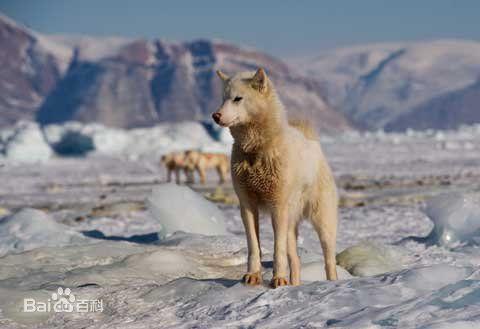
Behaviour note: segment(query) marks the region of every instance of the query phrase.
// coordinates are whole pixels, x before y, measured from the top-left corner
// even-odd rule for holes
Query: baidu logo
[[[60,286],[56,292],[52,293],[51,297],[45,302],[37,301],[32,298],[24,298],[23,312],[31,313],[32,312],[77,312],[81,313],[92,312],[103,312],[103,300],[78,300],[69,288],[64,289]]]

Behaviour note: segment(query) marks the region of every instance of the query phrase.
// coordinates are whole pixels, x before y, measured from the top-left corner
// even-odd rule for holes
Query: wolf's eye
[[[239,103],[243,98],[238,96],[234,98],[233,102],[235,103]]]

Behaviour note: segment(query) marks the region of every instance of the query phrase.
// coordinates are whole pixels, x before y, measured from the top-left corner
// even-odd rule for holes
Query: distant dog
[[[192,174],[189,170],[185,164],[185,152],[172,152],[161,157],[161,162],[165,167],[167,171],[167,182],[172,182],[172,174],[175,173],[175,179],[177,184],[181,184],[181,179],[180,175],[182,170],[187,178],[187,182],[193,179]]]
[[[283,107],[273,85],[262,68],[255,72],[243,72],[230,77],[220,71],[216,72],[223,82],[223,104],[212,116],[215,122],[224,127],[229,127],[234,140],[231,162],[233,184],[240,201],[241,216],[245,227],[249,252],[248,261],[248,271],[244,278],[245,284],[256,285],[261,283],[261,256],[258,215],[259,207],[265,208],[271,213],[274,232],[274,259],[272,287],[288,285],[288,264],[290,268],[290,282],[294,285],[300,284],[300,260],[297,253],[298,225],[302,218],[309,218],[319,237],[324,254],[326,274],[329,280],[337,280],[335,254],[338,200],[335,183],[330,169],[312,129],[301,123],[289,124]]]
[[[219,176],[220,185],[224,183],[227,177],[229,169],[229,161],[228,157],[224,154],[210,153],[203,153],[199,151],[191,150],[185,152],[185,165],[192,174],[193,177],[193,170],[197,171],[200,177],[200,182],[205,185],[206,179],[206,171],[209,169],[216,169]]]

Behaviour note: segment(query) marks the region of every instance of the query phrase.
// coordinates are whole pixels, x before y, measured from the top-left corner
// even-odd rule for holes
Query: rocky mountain
[[[209,115],[220,103],[221,84],[213,72],[218,68],[228,73],[264,67],[275,83],[282,99],[291,115],[308,119],[324,132],[334,132],[351,128],[401,130],[408,128],[455,128],[459,125],[478,122],[480,63],[480,42],[460,40],[440,40],[428,42],[392,43],[358,46],[328,51],[312,59],[295,60],[288,63],[255,50],[215,40],[197,40],[189,42],[168,42],[160,39],[154,40],[68,36],[46,36],[30,30],[0,14],[0,126],[10,124],[21,119],[35,119],[43,124],[74,120],[84,122],[99,122],[109,126],[125,128],[154,125],[159,122],[194,120],[209,120]]]
[[[480,75],[480,42],[460,40],[436,40],[438,41],[370,45],[353,47],[329,51],[313,59],[304,59],[295,62],[306,75],[319,80],[325,88],[328,102],[335,108],[343,112],[357,128],[374,129],[386,128],[392,130],[402,130],[408,127],[425,128],[454,128],[461,124],[480,122],[478,115],[480,99],[476,82]]]
[[[69,36],[44,36],[20,26],[4,16],[0,16],[0,56],[3,65],[0,71],[0,118],[0,124],[8,124],[20,119],[36,118],[42,124],[62,122],[72,120],[84,122],[99,122],[109,126],[125,128],[154,125],[159,122],[209,119],[210,113],[220,105],[221,84],[214,71],[220,68],[226,72],[233,72],[241,70],[253,70],[260,66],[264,67],[274,82],[288,110],[293,116],[308,118],[320,129],[330,132],[349,129],[350,125],[342,114],[331,109],[324,99],[324,89],[318,81],[306,77],[288,66],[280,60],[254,50],[240,47],[220,41],[202,40],[180,43],[157,40],[152,41],[117,38],[100,38]]]
[[[9,125],[20,119],[34,119],[37,110],[41,105],[44,99],[55,87],[57,83],[65,73],[72,54],[71,49],[51,42],[46,38],[18,25],[6,17],[0,15],[0,125]]]
[[[416,107],[411,111],[400,116],[396,119],[385,126],[385,130],[390,131],[403,131],[409,128],[417,130],[422,130],[430,128],[445,129],[453,129],[457,128],[461,125],[466,125],[480,122],[480,78],[477,82],[462,89],[446,93],[432,99]]]

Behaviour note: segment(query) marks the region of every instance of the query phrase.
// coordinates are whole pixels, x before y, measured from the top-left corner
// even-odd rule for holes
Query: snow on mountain
[[[41,104],[44,98],[55,86],[65,72],[72,56],[72,49],[52,42],[47,38],[20,25],[0,13],[0,125],[9,125],[20,119],[33,119],[36,111]]]
[[[89,61],[95,61],[114,56],[123,47],[134,41],[134,39],[121,37],[103,37],[100,39],[92,36],[76,35],[50,35],[48,38],[57,44],[76,50],[77,52],[78,59]]]
[[[410,127],[417,129],[449,129],[480,121],[476,105],[480,102],[477,82],[480,76],[480,42],[464,40],[444,40],[366,45],[327,51],[315,58],[291,61],[289,66],[284,61],[250,48],[236,46],[220,40],[196,40],[189,42],[168,42],[160,39],[149,40],[114,37],[98,37],[65,35],[45,36],[14,22],[6,16],[0,15],[0,59],[3,65],[0,69],[0,125],[5,126],[22,119],[35,119],[43,124],[58,123],[68,121],[99,122],[109,126],[124,128],[151,126],[159,122],[175,122],[189,120],[209,120],[210,113],[220,104],[221,84],[213,72],[218,68],[230,73],[264,67],[274,82],[287,109],[294,116],[308,119],[319,129],[328,133],[348,130],[352,128],[371,129],[404,130]]]
[[[454,129],[463,124],[470,124],[473,122],[480,122],[480,79],[473,84],[459,90],[448,92],[425,102],[416,107],[411,111],[399,116],[399,117],[385,126],[385,130],[394,130],[401,131],[410,128],[418,130],[422,130],[434,127],[438,129]]]
[[[218,41],[200,40],[184,43],[173,43],[157,40],[151,42],[145,40],[78,38],[71,40],[75,54],[74,60],[64,78],[47,98],[38,113],[37,119],[42,123],[61,122],[67,120],[75,120],[85,122],[95,121],[118,127],[148,126],[160,121],[204,120],[209,118],[211,113],[220,103],[221,84],[213,71],[220,69],[229,72],[244,70],[252,70],[260,66],[265,67],[278,87],[281,96],[287,108],[297,115],[309,118],[319,127],[327,131],[344,130],[350,127],[342,115],[330,109],[324,100],[321,87],[313,80],[305,78],[290,69],[281,61],[267,55]]]
[[[313,79],[307,78],[278,59],[251,49],[240,47],[217,40],[197,40],[189,42],[169,42],[158,39],[154,40],[133,39],[113,37],[65,36],[45,36],[18,25],[5,16],[0,16],[0,58],[5,65],[0,69],[0,125],[9,125],[20,119],[35,119],[42,124],[59,123],[67,121],[98,122],[110,126],[124,128],[151,126],[164,121],[174,122],[189,120],[210,120],[210,114],[219,106],[221,98],[221,83],[214,73],[217,68],[231,73],[242,70],[253,70],[259,67],[264,67],[275,83],[287,109],[297,117],[304,117],[326,132],[333,132],[350,129],[350,125],[341,113],[332,110],[325,101],[323,87]]]
[[[437,108],[442,104],[430,103],[428,109],[417,118],[416,114],[421,104],[426,104],[431,100],[451,92],[462,89],[474,84],[480,76],[480,42],[465,40],[438,40],[426,42],[392,43],[359,46],[329,51],[313,59],[295,61],[305,74],[322,81],[327,91],[327,98],[330,104],[344,113],[360,128],[378,129],[390,124],[389,129],[395,130],[396,118],[409,114],[411,125],[420,118],[422,128],[446,128],[448,117],[436,118],[439,114]],[[465,114],[466,120],[457,120],[452,129],[463,123],[478,122],[478,118],[474,119],[471,114],[477,110],[473,105]],[[456,104],[451,104],[449,111],[454,112]],[[406,129],[404,124],[401,128]]]

